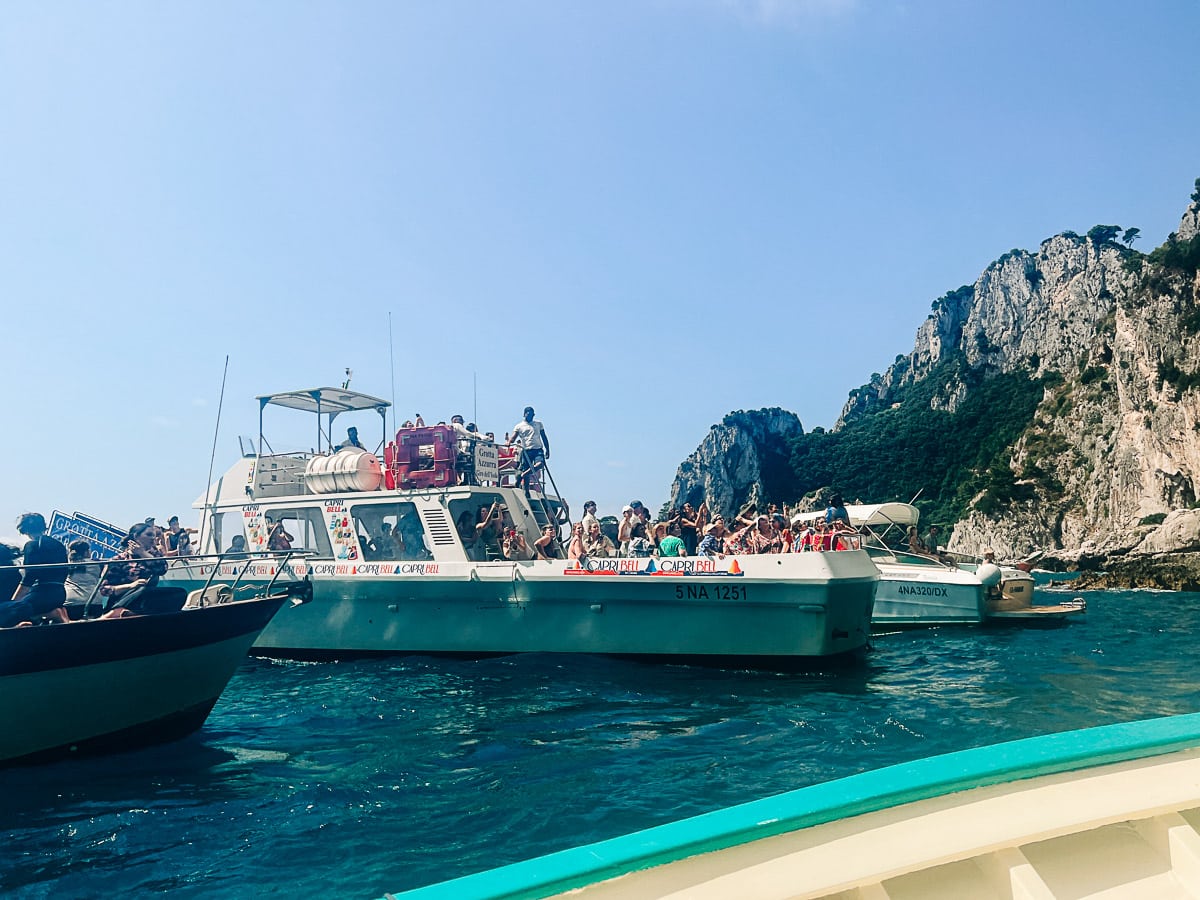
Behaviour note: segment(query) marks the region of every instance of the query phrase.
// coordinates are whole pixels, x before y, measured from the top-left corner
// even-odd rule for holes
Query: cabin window
[[[285,531],[292,536],[291,549],[299,551],[305,551],[318,557],[331,558],[333,553],[321,510],[313,507],[302,507],[293,509],[284,509],[268,508],[264,510],[264,533],[269,533],[271,525],[267,523],[267,517],[274,523],[282,522]]]
[[[367,561],[384,560],[423,560],[432,559],[425,537],[423,525],[414,503],[376,503],[351,506],[350,512],[355,524],[359,544]]]
[[[478,539],[476,526],[482,521],[482,517],[495,502],[499,503],[499,514],[502,518],[502,527],[506,529],[513,527],[513,522],[504,500],[500,495],[486,492],[474,492],[468,499],[452,500],[449,504],[450,513],[469,559],[476,561],[486,561],[490,557],[483,542]]]
[[[235,548],[230,546],[234,537],[240,535],[245,541],[246,535],[243,524],[243,515],[241,509],[234,511],[218,512],[210,516],[208,526],[211,530],[211,537],[204,537],[206,546],[211,548],[205,552],[225,552]]]

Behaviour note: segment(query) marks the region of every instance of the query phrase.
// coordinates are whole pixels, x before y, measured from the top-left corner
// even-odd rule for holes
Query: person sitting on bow
[[[724,550],[724,525],[714,522],[705,526],[703,530],[704,535],[697,548],[697,555],[704,557],[723,556]]]
[[[121,551],[109,562],[99,590],[100,595],[106,598],[106,609],[125,608],[146,589],[156,586],[160,578],[166,574],[168,566],[158,545],[155,527],[142,522],[131,527],[123,543]]]
[[[476,550],[481,560],[498,559],[503,556],[504,520],[505,506],[497,499],[489,507],[481,505],[478,510],[478,519],[475,526],[475,536]]]
[[[586,562],[587,555],[584,544],[585,536],[583,526],[581,522],[575,522],[572,528],[572,532],[571,539],[568,546],[567,555],[568,560],[579,563]]]
[[[42,514],[29,512],[22,515],[17,521],[17,531],[28,539],[21,554],[25,574],[10,598],[0,598],[9,602],[0,603],[0,627],[8,627],[26,622],[38,622],[44,617],[62,622],[69,621],[64,606],[66,599],[64,584],[68,573],[67,565],[68,555],[66,547],[59,541],[46,533],[46,523]]]

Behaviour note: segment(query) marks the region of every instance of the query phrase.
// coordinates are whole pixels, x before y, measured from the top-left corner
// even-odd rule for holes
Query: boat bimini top
[[[856,528],[887,528],[893,525],[905,528],[911,525],[917,525],[919,520],[919,510],[911,504],[899,502],[880,503],[882,504],[850,505],[845,506],[851,525]],[[810,524],[825,517],[826,509],[796,514],[792,519],[792,525]]]
[[[263,447],[263,412],[268,405],[277,406],[316,414],[318,426],[317,448],[323,447],[331,452],[333,448],[332,423],[340,413],[373,409],[380,414],[383,425],[385,443],[387,439],[386,414],[392,403],[376,397],[340,388],[330,387],[318,387],[257,396],[260,405],[259,426],[259,447]],[[322,429],[322,416],[326,418]]]

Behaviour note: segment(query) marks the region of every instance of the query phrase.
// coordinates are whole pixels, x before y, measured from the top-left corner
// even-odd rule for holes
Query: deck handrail
[[[86,567],[98,567],[100,571],[96,582],[83,605],[83,618],[87,620],[89,612],[112,565],[152,560],[162,560],[170,565],[181,560],[189,563],[216,560],[218,564],[214,566],[204,590],[209,587],[218,570],[220,561],[233,560],[249,560],[282,559],[267,588],[268,594],[290,560],[296,557],[305,558],[316,555],[309,550],[269,551],[245,551],[243,555],[231,556],[228,551],[220,553],[190,554],[183,556],[153,556],[130,558],[109,557],[102,559],[19,565],[14,562],[10,566],[19,569],[44,569],[63,568],[68,570],[67,575],[74,569]],[[245,570],[243,569],[231,587],[235,589]]]

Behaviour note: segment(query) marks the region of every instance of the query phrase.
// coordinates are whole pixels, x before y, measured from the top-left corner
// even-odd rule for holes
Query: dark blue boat
[[[119,751],[177,739],[199,729],[254,641],[300,584],[264,597],[166,613],[38,626],[0,629],[0,766],[51,761],[71,756]]]

